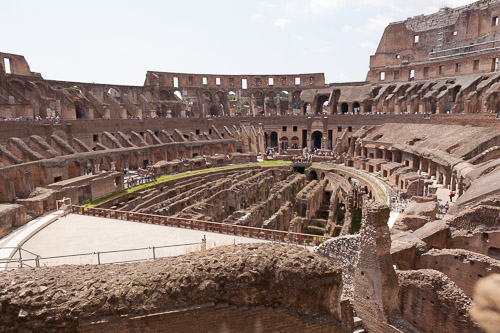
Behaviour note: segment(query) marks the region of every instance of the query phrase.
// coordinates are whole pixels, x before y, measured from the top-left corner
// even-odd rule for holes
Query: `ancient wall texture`
[[[370,58],[370,70],[367,76],[367,82],[405,82],[413,80],[422,80],[468,74],[494,72],[498,70],[498,59],[500,52],[497,45],[500,26],[498,19],[500,12],[500,2],[495,0],[482,0],[465,6],[454,8],[442,8],[439,12],[429,15],[422,15],[413,17],[401,22],[391,23],[385,30],[375,54]]]
[[[219,304],[219,308],[201,309],[193,312],[201,315],[200,320],[210,320],[214,313],[221,314],[222,320],[215,325],[221,325],[225,320],[228,328],[242,326],[238,319],[246,316],[248,325],[259,325],[253,320],[262,320],[260,324],[278,330],[283,323],[273,323],[273,319],[287,319],[306,329],[311,326],[287,313],[295,313],[311,320],[326,320],[326,327],[336,332],[342,332],[340,325],[341,312],[340,297],[342,290],[341,271],[326,259],[298,247],[273,244],[257,245],[246,245],[218,248],[205,253],[196,253],[168,259],[130,264],[93,266],[63,266],[51,268],[27,269],[1,272],[0,287],[2,291],[1,300],[0,329],[5,332],[19,332],[36,327],[37,332],[69,331],[76,332],[80,327],[83,332],[99,331],[99,327],[116,328],[115,321],[124,324],[124,328],[133,333],[136,323],[150,325],[151,332],[163,332],[157,328],[159,324],[173,325],[169,329],[175,330],[185,318],[182,312],[167,314],[161,313],[214,303]],[[277,314],[269,309],[250,308],[245,316],[241,309],[225,308],[224,304],[242,307],[262,306],[269,308],[285,308],[284,314]],[[202,321],[192,327],[208,327]],[[119,318],[123,315],[129,315],[135,319]],[[91,324],[103,320],[109,324]]]

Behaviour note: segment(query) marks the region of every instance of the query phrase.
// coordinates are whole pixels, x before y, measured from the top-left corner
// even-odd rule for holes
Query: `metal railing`
[[[21,247],[4,247],[0,249],[9,249],[16,250],[11,258],[4,259],[0,259],[0,266],[4,269],[22,268],[26,267],[31,268],[46,266],[51,261],[59,259],[76,258],[83,259],[81,258],[90,257],[86,264],[95,265],[118,263],[135,262],[141,261],[154,260],[171,256],[173,254],[163,255],[158,251],[164,249],[191,246],[200,246],[199,250],[204,251],[206,250],[206,238],[203,238],[201,242],[158,246],[151,246],[135,248],[114,250],[91,252],[51,256],[41,256]],[[120,254],[134,252],[138,252],[139,251],[146,251],[146,257],[137,257],[132,259],[118,260],[106,260],[106,255],[115,254]]]
[[[133,212],[113,210],[100,208],[93,208],[73,205],[72,208],[73,213],[84,215],[123,220],[148,223],[168,226],[223,234],[265,240],[289,243],[299,245],[316,246],[331,238],[326,236],[299,233],[284,231],[260,228],[208,221],[181,218]]]

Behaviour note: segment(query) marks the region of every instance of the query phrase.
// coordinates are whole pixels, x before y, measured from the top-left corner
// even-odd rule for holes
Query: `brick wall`
[[[221,306],[207,305],[207,306],[135,317],[129,316],[106,318],[93,322],[81,323],[78,328],[78,332],[82,333],[107,332],[111,333],[118,332],[122,333],[131,332],[151,333],[176,332],[267,332],[326,332],[333,333],[348,332],[341,328],[338,323],[331,319],[324,322],[308,322],[282,309],[276,309],[261,307],[240,308],[226,305]]]

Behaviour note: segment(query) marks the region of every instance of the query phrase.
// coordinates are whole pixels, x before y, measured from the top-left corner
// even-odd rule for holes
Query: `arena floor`
[[[202,231],[192,230],[104,218],[69,214],[48,225],[37,233],[22,245],[22,259],[35,258],[34,254],[43,257],[58,257],[40,260],[40,266],[49,266],[67,264],[90,264],[105,263],[152,259],[154,245],[156,258],[180,255],[193,251],[200,251],[202,239],[206,236],[207,248],[232,244],[265,242],[261,240]],[[103,251],[130,250],[110,253],[102,253]],[[25,262],[32,266],[34,262]],[[173,247],[159,248],[163,246],[171,246]],[[18,259],[18,253],[13,257]],[[99,259],[96,252],[100,252]],[[182,244],[191,244],[187,245],[177,246]],[[141,248],[143,250],[131,250]]]

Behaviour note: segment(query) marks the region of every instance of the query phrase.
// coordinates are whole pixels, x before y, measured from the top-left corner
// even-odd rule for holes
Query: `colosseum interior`
[[[0,332],[492,332],[500,332],[500,141],[499,0],[484,0],[387,25],[363,83],[326,83],[324,73],[269,75],[213,75],[148,71],[142,87],[47,80],[32,70],[23,55],[0,53]],[[101,244],[85,234],[103,227]],[[148,257],[128,255],[132,249],[144,250]]]

